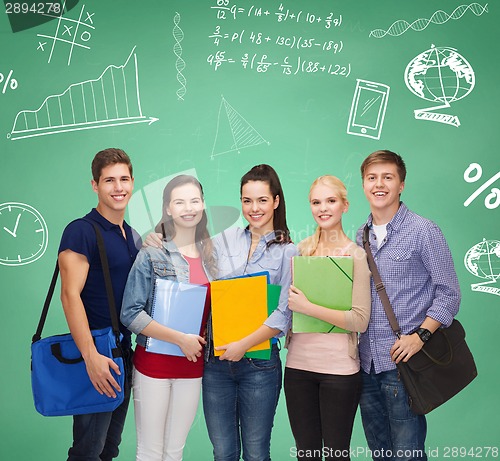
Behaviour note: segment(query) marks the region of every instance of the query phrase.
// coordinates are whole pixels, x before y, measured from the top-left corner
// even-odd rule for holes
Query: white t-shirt
[[[387,224],[379,225],[377,225],[373,224],[373,230],[376,236],[377,240],[377,248],[380,248],[381,245],[387,235]]]

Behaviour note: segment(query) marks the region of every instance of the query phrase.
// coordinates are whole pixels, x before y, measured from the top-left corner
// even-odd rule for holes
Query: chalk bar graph
[[[137,59],[134,46],[125,63],[121,66],[109,65],[97,79],[71,84],[63,93],[49,96],[43,102],[37,110],[22,110],[16,115],[11,133],[6,136],[12,140],[16,140],[65,132],[108,127],[112,126],[142,123],[151,124],[159,119],[143,116],[140,99]]]

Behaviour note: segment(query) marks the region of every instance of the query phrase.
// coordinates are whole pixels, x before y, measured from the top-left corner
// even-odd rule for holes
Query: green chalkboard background
[[[71,437],[71,418],[44,418],[34,411],[30,383],[30,344],[49,282],[62,229],[71,220],[88,212],[97,200],[90,187],[90,162],[96,152],[107,147],[122,147],[134,162],[135,192],[127,218],[142,235],[148,232],[160,214],[161,189],[170,176],[186,170],[196,174],[204,185],[215,228],[233,224],[238,218],[220,207],[239,207],[238,179],[254,164],[269,163],[280,173],[286,196],[289,222],[296,242],[313,231],[307,200],[309,184],[320,174],[335,174],[348,185],[351,208],[345,218],[345,229],[352,237],[369,212],[361,187],[359,167],[364,156],[384,147],[403,154],[409,171],[403,199],[411,209],[438,222],[449,242],[464,295],[460,313],[480,376],[461,394],[429,416],[428,456],[437,460],[447,457],[498,457],[500,416],[498,340],[500,317],[499,246],[499,174],[498,135],[500,23],[499,5],[446,0],[421,2],[394,0],[282,0],[193,1],[69,0],[61,17],[53,12],[61,6],[36,2],[38,13],[13,13],[23,5],[4,2],[9,14],[0,14],[0,288],[2,389],[0,393],[0,460],[64,460]],[[273,460],[288,460],[293,442],[282,397],[276,418],[272,444]],[[211,451],[201,410],[185,448],[185,460],[211,460]],[[120,460],[134,459],[135,430],[131,411],[125,431]],[[59,301],[54,300],[45,335],[67,331]],[[362,427],[357,417],[352,443],[357,459],[368,459]],[[43,232],[28,233],[23,221],[30,211],[41,214],[46,224]],[[27,204],[16,237],[2,228],[13,231],[18,208],[8,208],[9,203]],[[423,88],[410,91],[414,71],[426,72]],[[421,117],[453,116],[436,121],[415,118],[415,110],[428,109]],[[479,255],[476,272],[468,250]],[[40,250],[39,258],[19,259]],[[447,100],[450,107],[432,110]],[[427,55],[415,63],[414,59],[428,50]]]

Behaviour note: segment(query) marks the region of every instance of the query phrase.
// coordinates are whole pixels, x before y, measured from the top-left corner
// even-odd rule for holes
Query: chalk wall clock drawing
[[[44,219],[40,213],[33,207],[24,203],[12,202],[0,203],[0,264],[8,266],[16,266],[28,264],[36,261],[45,253],[48,243],[48,229]]]

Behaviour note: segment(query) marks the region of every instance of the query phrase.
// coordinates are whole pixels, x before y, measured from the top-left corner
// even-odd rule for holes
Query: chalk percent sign
[[[482,168],[480,164],[476,163],[471,163],[464,173],[464,180],[469,183],[477,182],[482,176]],[[465,208],[466,207],[471,204],[480,194],[497,181],[500,177],[500,172],[498,172],[483,184],[472,194],[468,198],[464,203]],[[484,202],[485,207],[489,209],[496,209],[500,204],[500,189],[496,187],[492,187],[489,194],[485,197]]]
[[[0,73],[0,86],[4,81],[2,92],[4,95],[8,87],[10,87],[10,89],[14,90],[18,87],[18,83],[16,79],[12,78],[13,70],[10,70],[10,71],[6,78],[5,77],[3,73]]]

